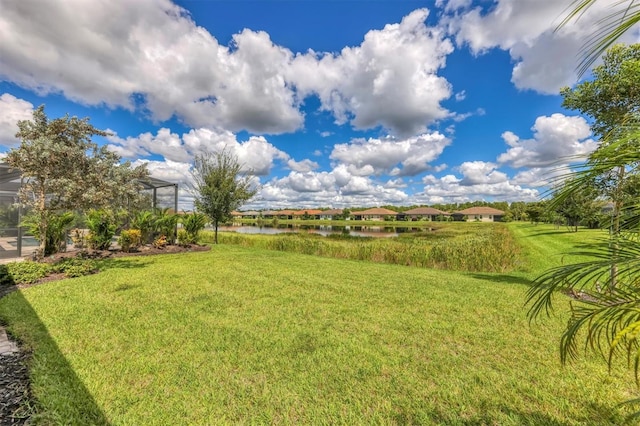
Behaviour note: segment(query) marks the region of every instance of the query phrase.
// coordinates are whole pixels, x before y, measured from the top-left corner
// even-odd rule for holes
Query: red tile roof
[[[322,213],[322,211],[321,210],[307,209],[302,209],[304,210],[300,210],[293,212],[293,215],[300,216],[304,215],[305,213],[309,215],[317,215]]]

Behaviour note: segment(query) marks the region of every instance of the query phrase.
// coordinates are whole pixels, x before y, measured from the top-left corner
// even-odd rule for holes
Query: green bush
[[[151,242],[155,229],[155,218],[154,214],[150,211],[142,211],[137,213],[133,219],[131,224],[133,228],[140,230],[142,240],[142,244],[147,244]]]
[[[39,256],[47,256],[66,250],[66,239],[68,230],[72,227],[75,220],[75,215],[71,212],[64,212],[59,214],[51,213],[47,215],[48,224],[45,239],[45,249],[44,253],[39,253]],[[29,232],[39,241],[43,240],[40,234],[40,223],[41,219],[38,215],[30,214],[23,219],[21,226],[27,227]]]
[[[204,228],[207,222],[207,217],[203,214],[194,212],[190,214],[185,214],[182,218],[182,223],[184,231],[182,235],[179,239],[182,244],[193,244],[197,243],[200,231]]]
[[[97,264],[94,260],[88,259],[68,258],[51,265],[52,272],[59,273],[63,273],[66,277],[71,278],[83,276],[91,274],[97,271]]]
[[[116,231],[117,225],[115,217],[113,213],[107,210],[102,209],[98,210],[92,209],[87,213],[86,220],[86,224],[90,231],[87,237],[88,246],[93,249],[100,250],[105,250],[109,248]]]
[[[176,231],[179,218],[178,214],[171,213],[169,209],[165,208],[166,209],[155,209],[154,213],[155,219],[154,235],[153,236],[154,240],[161,236],[165,237],[168,244],[175,244],[176,236]]]
[[[269,236],[252,236],[233,233],[221,233],[218,240],[222,244],[230,244],[329,257],[441,269],[484,272],[505,272],[514,269],[519,262],[520,249],[507,227],[497,224],[471,223],[460,226],[437,228],[412,234],[408,233],[392,239],[345,236],[336,233],[326,238],[316,234],[290,233]],[[204,242],[213,242],[212,232],[202,232],[200,240]]]
[[[74,258],[68,258],[53,264],[41,262],[26,261],[9,263],[5,265],[0,265],[0,285],[27,284],[33,284],[53,273],[62,273],[68,278],[78,277],[91,274],[97,271],[97,264],[94,260],[90,260]]]
[[[118,243],[120,246],[122,251],[129,252],[134,249],[140,246],[142,241],[142,235],[140,230],[136,229],[131,229],[127,230],[123,230],[120,235],[118,239]]]
[[[7,280],[6,284],[30,284],[34,283],[50,274],[52,271],[52,265],[45,263],[41,263],[30,261],[23,261],[21,262],[14,262],[6,264],[6,272],[8,276],[3,279],[3,281]]]

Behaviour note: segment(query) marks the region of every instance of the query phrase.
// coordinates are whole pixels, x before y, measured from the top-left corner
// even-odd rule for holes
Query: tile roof
[[[338,215],[343,214],[343,209],[330,209],[332,210],[326,210],[319,214],[323,215]]]
[[[301,210],[300,210],[293,212],[293,215],[300,216],[304,215],[305,213],[309,215],[317,215],[322,213],[322,211],[321,210],[307,209],[303,209]]]
[[[449,215],[449,213],[430,207],[418,207],[420,208],[416,208],[405,211],[404,214],[413,215]]]
[[[399,214],[395,211],[383,208],[373,208],[362,211],[351,212],[351,215],[395,215]]]
[[[504,215],[505,213],[504,211],[496,209],[489,207],[482,206],[480,207],[473,207],[458,211],[457,211],[452,214],[473,215]]]

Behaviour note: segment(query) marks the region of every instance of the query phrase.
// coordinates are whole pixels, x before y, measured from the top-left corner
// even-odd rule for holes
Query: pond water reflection
[[[423,231],[429,228],[415,227],[375,226],[366,225],[358,226],[311,225],[285,224],[280,224],[277,226],[258,226],[258,224],[250,225],[246,224],[240,225],[218,227],[220,232],[235,232],[245,234],[269,234],[271,235],[285,233],[313,233],[325,236],[333,234],[347,233],[352,236],[375,237],[396,237],[402,233],[406,233]]]

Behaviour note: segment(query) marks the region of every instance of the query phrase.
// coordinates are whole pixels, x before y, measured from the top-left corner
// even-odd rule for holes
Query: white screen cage
[[[19,192],[21,185],[21,171],[11,168],[8,164],[0,162],[0,260],[5,259],[21,257],[25,254],[29,254],[37,247],[37,242],[32,236],[27,234],[25,229],[20,226],[24,208],[19,201]],[[178,209],[178,184],[150,177],[139,181],[142,186],[142,191],[148,193],[152,208],[167,208],[177,213]]]

